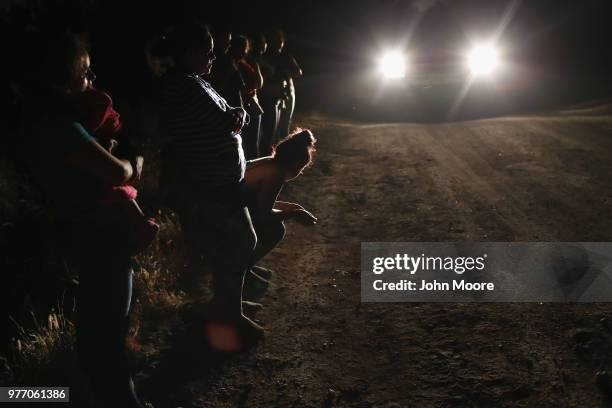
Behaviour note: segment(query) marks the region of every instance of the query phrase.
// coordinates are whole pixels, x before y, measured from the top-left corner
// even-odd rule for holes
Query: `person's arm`
[[[273,208],[268,218],[271,220],[278,220],[283,221],[292,219],[297,221],[304,225],[313,225],[317,223],[318,219],[311,213],[303,208],[297,208],[289,210],[284,210]]]
[[[122,138],[114,150],[112,149],[109,150],[116,158],[129,160],[133,169],[133,173],[132,180],[140,180],[144,163],[144,157],[140,150],[133,141],[125,137],[125,132],[122,130],[121,135]]]
[[[318,219],[311,213],[303,208],[299,209],[293,210],[289,212],[290,216],[289,218],[293,219],[305,225],[313,225],[317,223]]]
[[[218,94],[210,84],[201,82],[195,78],[189,77],[184,77],[168,83],[164,90],[164,104],[167,108],[170,119],[174,122],[180,123],[193,134],[202,133],[213,131],[230,133],[240,130],[244,120],[244,115],[240,113],[241,108],[232,108],[223,97]]]
[[[316,224],[317,220],[315,216],[298,204],[276,200],[284,184],[283,179],[279,177],[264,184],[260,191],[258,199],[258,208],[262,210],[258,215],[262,222],[271,221],[281,221],[293,219],[305,225],[312,225]]]
[[[132,178],[133,170],[129,160],[119,159],[115,157],[92,138],[91,137],[79,144],[79,147],[70,152],[64,159],[66,163],[74,167],[76,170],[89,173],[101,182],[112,185],[117,185],[124,184]]]
[[[302,70],[293,56],[288,55],[287,57],[289,62],[288,67],[287,75],[292,78],[298,78],[302,76],[303,74]]]
[[[274,209],[275,202],[284,184],[284,179],[280,176],[271,171],[270,173],[263,177],[263,179],[257,187],[257,191],[256,208],[254,209],[256,212],[255,216],[264,223],[279,220],[285,219],[286,215],[281,211]]]
[[[247,93],[253,90],[255,83],[254,70],[246,62],[241,60],[237,62],[237,68],[239,73],[242,78],[244,86],[244,89],[241,89],[241,92]]]
[[[252,70],[253,71],[249,74],[253,76],[252,77],[253,83],[252,81],[253,88],[254,90],[258,90],[262,88],[263,86],[263,77],[259,64],[255,62],[249,64],[249,66]]]
[[[190,106],[184,106],[187,111],[191,110],[193,116],[195,115],[194,119],[201,122],[205,127],[210,126],[215,128],[220,131],[227,131],[232,132],[240,130],[244,124],[245,112],[241,107],[233,107],[211,87],[207,93],[200,88],[192,88],[192,92],[197,93],[193,98],[194,104]]]
[[[303,209],[303,208],[300,204],[295,203],[280,201],[277,200],[274,205],[274,208],[278,210],[285,211],[290,211],[294,210]]]
[[[302,206],[296,203],[288,202],[277,200],[274,205],[274,209],[281,211],[286,213],[285,219],[294,219],[299,222],[305,225],[314,225],[318,220],[313,214],[308,211]]]
[[[144,163],[144,157],[141,155],[136,155],[131,158],[130,163],[132,165],[133,173],[132,179],[135,180],[139,180],[141,179],[142,171]]]
[[[280,214],[281,212],[283,219],[294,219],[299,222],[305,225],[314,225],[318,221],[316,217],[311,213],[305,209],[300,205],[296,203],[287,202],[281,201],[276,201],[274,205],[274,209]]]

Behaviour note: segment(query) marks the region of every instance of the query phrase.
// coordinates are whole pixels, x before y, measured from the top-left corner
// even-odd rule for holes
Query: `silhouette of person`
[[[294,78],[298,78],[302,76],[302,71],[295,58],[288,53],[285,48],[286,42],[285,34],[280,30],[273,30],[268,37],[268,50],[266,54],[267,59],[274,69],[276,79],[283,82],[283,88],[281,101],[279,105],[279,113],[277,129],[274,139],[275,142],[285,137],[289,134],[289,130],[295,106],[295,93]]]
[[[238,70],[233,58],[229,51],[232,43],[232,33],[226,30],[218,29],[213,32],[214,47],[215,60],[212,66],[208,79],[210,83],[219,94],[232,106],[243,107],[241,91],[245,88]]]
[[[259,157],[260,124],[263,111],[258,101],[257,92],[263,85],[263,78],[259,66],[253,59],[249,58],[249,54],[251,49],[251,42],[246,36],[238,36],[233,39],[230,54],[233,58],[233,62],[237,70],[241,77],[244,87],[241,91],[241,98],[243,106],[249,115],[250,119],[249,123],[244,127],[242,132],[245,155],[247,160],[252,160]]]
[[[318,221],[311,213],[298,204],[278,200],[278,196],[285,184],[299,176],[312,162],[315,140],[310,130],[298,129],[273,147],[272,155],[249,162],[245,177],[245,197],[258,238],[257,245],[251,261],[253,271],[264,278],[270,278],[271,271],[254,265],[260,260],[281,241],[285,233],[284,221],[293,219],[306,225],[313,225]]]
[[[170,181],[176,209],[184,232],[196,251],[204,255],[212,270],[214,297],[211,303],[212,313],[208,317],[206,332],[213,347],[229,352],[240,350],[263,334],[263,328],[243,314],[242,303],[243,281],[251,260],[257,239],[248,210],[241,198],[246,163],[241,142],[240,131],[244,124],[246,113],[242,108],[230,106],[203,77],[209,74],[214,62],[213,40],[207,28],[197,23],[189,23],[177,27],[169,38],[177,69],[164,75],[161,94],[161,113],[162,131],[170,149],[164,160],[170,162],[166,166],[175,177]]]
[[[259,65],[263,78],[263,86],[258,95],[261,106],[263,110],[263,115],[261,121],[261,130],[259,152],[261,156],[267,156],[271,154],[272,148],[275,141],[280,113],[279,109],[285,85],[282,78],[277,77],[275,68],[271,61],[267,58],[267,41],[265,35],[261,34],[253,43],[254,47],[252,53],[254,61]]]
[[[133,178],[134,170],[130,161],[113,156],[112,149],[106,149],[77,121],[78,115],[74,109],[74,99],[90,87],[93,78],[88,50],[77,37],[68,32],[41,34],[37,59],[39,74],[29,88],[22,130],[21,151],[29,165],[33,175],[50,199],[57,213],[59,228],[63,233],[68,264],[77,271],[79,276],[76,333],[79,362],[91,381],[93,391],[98,402],[110,407],[143,407],[135,393],[125,353],[125,344],[132,289],[132,271],[130,267],[130,252],[129,233],[123,221],[112,208],[99,201],[99,185],[121,185]]]

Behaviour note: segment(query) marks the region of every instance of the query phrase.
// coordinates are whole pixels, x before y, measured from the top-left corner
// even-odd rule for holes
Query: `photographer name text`
[[[454,280],[451,282],[440,282],[436,280],[431,281],[421,280],[420,284],[414,281],[404,279],[394,282],[385,282],[382,280],[373,280],[373,289],[377,291],[461,291],[494,291],[495,289],[494,283],[490,282],[468,282],[464,280]]]

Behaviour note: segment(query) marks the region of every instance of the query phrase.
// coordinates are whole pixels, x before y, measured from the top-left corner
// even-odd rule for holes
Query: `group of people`
[[[247,37],[230,38],[226,33],[218,33],[218,46],[206,26],[198,23],[184,23],[165,34],[172,67],[161,77],[160,122],[164,142],[162,158],[163,184],[189,243],[208,261],[213,277],[214,298],[203,326],[211,345],[228,352],[244,349],[262,335],[264,329],[247,315],[249,309],[262,307],[243,295],[244,284],[267,282],[273,272],[256,264],[284,238],[284,220],[293,219],[309,226],[318,220],[299,204],[277,200],[284,184],[298,176],[312,161],[316,141],[310,129],[288,130],[294,103],[292,79],[302,73],[292,57],[282,56],[283,40],[280,30],[269,41],[274,50],[267,58],[263,38],[256,47]],[[160,226],[145,216],[136,202],[137,193],[130,183],[140,178],[145,157],[133,147],[109,95],[95,88],[88,48],[78,36],[63,31],[39,36],[39,62],[45,73],[27,87],[20,148],[35,178],[56,208],[68,264],[79,273],[77,332],[77,350],[82,367],[88,374],[98,401],[108,407],[143,407],[134,389],[124,350],[132,287],[131,257],[153,240]]]
[[[250,37],[245,35],[233,35],[229,30],[217,29],[212,34],[214,45],[214,63],[207,79],[216,91],[225,98],[230,106],[241,107],[248,113],[248,119],[245,123],[241,132],[244,151],[247,161],[270,155],[273,146],[288,135],[295,106],[295,92],[294,79],[302,77],[302,71],[295,58],[285,50],[285,33],[280,29],[271,30],[265,34],[259,33]],[[158,76],[176,64],[173,58],[167,59],[171,38],[175,33],[173,28],[151,47],[156,51],[149,50],[149,63]]]

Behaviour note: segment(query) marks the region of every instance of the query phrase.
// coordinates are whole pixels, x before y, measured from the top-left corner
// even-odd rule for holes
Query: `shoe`
[[[274,272],[270,269],[254,265],[251,269],[252,271],[261,277],[267,280],[269,280],[274,274]]]
[[[269,282],[265,279],[249,269],[245,275],[243,289],[243,298],[247,300],[256,300],[260,298],[264,295],[267,290],[269,286]]]
[[[253,315],[259,311],[263,309],[263,305],[260,303],[249,301],[242,301],[242,305],[243,313],[248,316]]]

